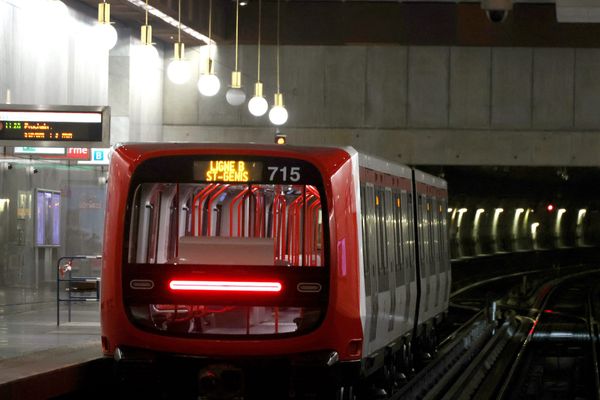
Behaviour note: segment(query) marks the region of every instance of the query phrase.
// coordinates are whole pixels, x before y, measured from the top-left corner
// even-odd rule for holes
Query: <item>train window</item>
[[[386,261],[388,274],[392,271],[396,271],[397,259],[397,249],[396,244],[398,240],[396,237],[395,226],[395,204],[391,189],[387,188],[385,190],[385,209],[386,221],[385,225],[386,235],[386,252],[387,256]],[[395,282],[394,284],[391,286],[395,286]]]
[[[405,262],[406,256],[404,253],[407,238],[405,234],[405,225],[406,221],[403,220],[405,205],[401,195],[398,191],[393,194],[395,199],[394,210],[394,216],[395,222],[394,227],[396,242],[395,240],[396,258],[396,287],[400,286],[405,283],[404,275],[405,275],[407,266]]]
[[[317,189],[309,185],[178,184],[142,183],[136,191],[132,216],[129,252],[129,263],[162,263],[228,265],[271,265],[317,267],[324,265],[323,220],[320,195]]]
[[[416,260],[415,247],[415,230],[414,201],[412,193],[405,193],[405,197],[407,198],[406,207],[406,211],[405,215],[407,219],[407,231],[408,235],[407,246],[409,258],[409,262],[410,274],[409,280],[413,282],[416,278],[416,268],[415,264]]]
[[[378,187],[376,190],[376,225],[378,241],[377,242],[378,264],[379,288],[379,292],[386,291],[389,289],[387,266],[387,252],[386,246],[387,242],[386,233],[386,202],[384,190]]]
[[[428,249],[428,242],[429,242],[427,234],[428,232],[427,225],[426,198],[422,195],[418,195],[417,198],[418,204],[417,215],[418,219],[419,245],[419,254],[421,279],[429,276]]]
[[[366,189],[365,185],[361,185],[360,189],[361,205],[362,248],[363,254],[363,264],[366,296],[371,296],[371,284],[369,266],[369,257],[368,234],[367,215],[368,217],[367,198]]]
[[[378,256],[377,247],[377,241],[378,241],[376,229],[375,191],[373,185],[366,185],[366,210],[367,216],[366,225],[368,233],[366,238],[368,242],[369,270],[371,277],[376,277],[377,275]]]

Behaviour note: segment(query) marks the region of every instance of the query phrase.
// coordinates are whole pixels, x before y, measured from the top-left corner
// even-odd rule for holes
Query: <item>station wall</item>
[[[135,51],[138,43],[137,33],[118,23],[119,43],[110,53],[94,45],[93,28],[97,17],[96,10],[86,6],[73,4],[67,8],[52,8],[46,0],[0,0],[0,103],[55,105],[111,105],[111,143],[127,141],[162,141],[163,74],[162,45],[157,45],[161,59],[151,64]],[[51,161],[34,157],[13,155],[13,148],[0,147],[0,315],[13,305],[41,303],[52,301],[57,258],[67,255],[92,255],[101,254],[104,222],[106,166],[78,165],[76,161]],[[36,190],[60,191],[59,246],[41,247],[34,242],[36,231]],[[100,263],[86,264],[82,274],[99,275]]]
[[[600,154],[592,150],[600,145],[600,115],[594,106],[600,102],[600,50],[567,48],[517,48],[355,45],[351,46],[283,46],[281,50],[281,80],[285,103],[291,116],[282,130],[288,133],[289,143],[306,144],[334,144],[353,145],[363,151],[411,164],[470,165],[559,165],[600,166]],[[247,141],[272,142],[274,129],[266,117],[254,118],[244,106],[238,108],[227,105],[224,95],[234,61],[232,46],[219,46],[216,72],[222,79],[222,91],[213,98],[202,97],[195,88],[198,75],[188,84],[180,87],[165,80],[164,135],[166,140]],[[240,66],[247,95],[251,98],[256,75],[256,46],[242,46],[240,50]],[[275,87],[275,47],[263,45],[261,78],[270,104]]]

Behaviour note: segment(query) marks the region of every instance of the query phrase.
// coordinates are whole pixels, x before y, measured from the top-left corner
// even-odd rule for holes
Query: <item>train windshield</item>
[[[200,183],[196,184],[159,183],[142,183],[138,187],[133,198],[129,240],[129,264],[185,264],[323,267],[323,219],[320,193],[313,185],[251,184]]]
[[[261,159],[257,161],[188,159],[141,165],[131,188],[126,225],[128,239],[125,244],[124,297],[132,319],[144,328],[169,334],[186,336],[227,335],[274,335],[306,333],[319,325],[326,311],[328,286],[327,257],[327,216],[320,175],[312,165],[299,161]],[[282,286],[281,294],[262,293]]]

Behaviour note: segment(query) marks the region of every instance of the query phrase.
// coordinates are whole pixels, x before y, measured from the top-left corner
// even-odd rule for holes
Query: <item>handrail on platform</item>
[[[92,260],[94,259],[99,260],[103,257],[99,255],[78,255],[74,256],[65,256],[58,259],[56,266],[56,299],[57,317],[56,322],[58,327],[60,324],[60,302],[67,302],[68,306],[68,321],[71,322],[71,303],[78,301],[99,301],[100,297],[100,277],[82,276],[72,277],[72,266],[73,260]],[[67,286],[68,298],[61,298],[60,293],[61,282],[67,282]],[[93,296],[83,295],[73,296],[73,292],[94,292]],[[65,260],[69,260],[65,265],[60,264]]]

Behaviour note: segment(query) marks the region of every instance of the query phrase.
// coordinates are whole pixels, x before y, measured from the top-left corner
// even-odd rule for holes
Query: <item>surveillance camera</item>
[[[481,9],[485,10],[487,18],[492,22],[496,23],[500,23],[505,21],[508,15],[510,10],[512,10],[512,0],[482,0],[481,5]]]

